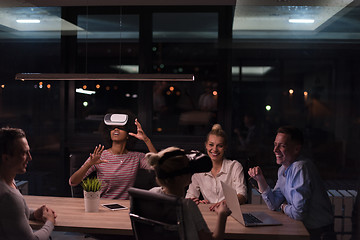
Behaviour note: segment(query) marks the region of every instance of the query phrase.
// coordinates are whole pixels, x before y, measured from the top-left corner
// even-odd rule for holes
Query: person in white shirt
[[[240,204],[244,204],[247,199],[247,189],[244,177],[244,170],[242,166],[238,161],[225,159],[225,151],[227,147],[226,135],[220,124],[215,124],[212,129],[208,134],[205,144],[208,156],[211,158],[213,166],[210,172],[193,174],[191,184],[190,184],[185,197],[194,200],[197,204],[202,203],[214,203],[209,207],[212,209],[220,204],[225,198],[222,190],[220,180],[226,183],[236,190]],[[200,192],[204,198],[203,200],[199,200]]]

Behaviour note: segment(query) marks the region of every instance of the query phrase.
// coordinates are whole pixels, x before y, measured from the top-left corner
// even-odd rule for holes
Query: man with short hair
[[[250,168],[248,172],[250,176],[258,182],[259,190],[269,209],[276,210],[280,208],[283,213],[296,220],[301,220],[309,232],[311,240],[330,239],[335,239],[333,227],[333,213],[331,203],[319,174],[314,164],[308,159],[300,155],[304,140],[302,133],[299,129],[292,126],[285,126],[278,129],[274,143],[274,147],[273,151],[276,157],[276,163],[282,166],[278,169],[278,179],[274,189],[271,189],[267,183],[260,167]]]
[[[51,233],[54,227],[56,215],[54,211],[44,205],[34,211],[28,208],[23,197],[17,188],[16,189],[15,180],[16,174],[21,174],[26,173],[26,169],[28,162],[32,160],[28,143],[24,131],[20,129],[7,127],[0,129],[0,214],[0,237],[2,240],[15,239],[13,240],[24,239],[28,240],[37,239],[42,240],[49,239]],[[43,227],[34,233],[28,222],[29,219],[43,221],[44,223]]]

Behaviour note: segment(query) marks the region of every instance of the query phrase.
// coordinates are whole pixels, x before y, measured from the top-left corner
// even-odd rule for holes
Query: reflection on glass
[[[95,133],[99,132],[99,127],[104,115],[110,111],[128,109],[137,115],[138,97],[138,83],[130,82],[106,81],[102,81],[101,84],[107,87],[98,87],[100,83],[93,81],[89,81],[85,82],[76,82],[75,107],[75,132],[82,133]],[[86,85],[86,91],[84,88]]]
[[[216,121],[218,92],[217,87],[217,83],[205,82],[201,84],[187,83],[178,83],[156,82],[153,86],[153,132],[156,134],[180,134],[201,135],[205,135],[209,127]]]

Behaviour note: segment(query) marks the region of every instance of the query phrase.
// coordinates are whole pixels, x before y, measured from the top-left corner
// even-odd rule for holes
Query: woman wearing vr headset
[[[183,216],[185,224],[185,232],[188,239],[198,240],[213,239],[223,239],[227,218],[231,213],[225,202],[218,205],[214,209],[218,216],[217,224],[213,233],[211,233],[200,211],[195,203],[190,199],[184,199],[185,189],[190,183],[192,173],[208,171],[211,169],[211,160],[206,156],[199,159],[190,161],[182,149],[174,147],[169,147],[157,153],[147,153],[146,156],[150,165],[155,169],[157,183],[162,187],[156,187],[149,190],[152,192],[175,196],[183,198]]]
[[[234,161],[226,159],[224,155],[227,145],[226,134],[219,124],[215,124],[210,132],[208,133],[205,145],[208,156],[211,158],[213,166],[210,172],[200,173],[192,175],[192,181],[187,191],[186,197],[194,200],[197,204],[202,203],[215,203],[209,208],[212,210],[225,200],[222,190],[220,180],[226,183],[236,190],[240,204],[244,204],[246,201],[247,193],[247,189],[244,177],[244,171],[242,166],[238,161],[234,160]],[[199,200],[200,192],[204,198],[203,200]]]
[[[107,149],[102,145],[96,146],[93,152],[82,166],[70,178],[68,183],[72,186],[77,186],[86,177],[96,170],[97,176],[102,184],[101,190],[101,198],[124,199],[128,199],[129,197],[127,190],[134,185],[137,172],[139,168],[149,169],[150,168],[145,158],[145,154],[141,152],[130,151],[128,144],[135,138],[144,141],[150,152],[157,152],[150,139],[147,137],[140,124],[132,113],[129,112],[125,114],[106,114],[104,118],[104,122],[106,126],[108,139],[111,143],[111,147]]]

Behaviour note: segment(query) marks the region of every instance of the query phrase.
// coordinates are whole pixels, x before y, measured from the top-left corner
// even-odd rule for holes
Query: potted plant
[[[101,182],[96,178],[98,177],[95,177],[91,178],[87,178],[83,180],[81,184],[83,188],[84,192],[84,196],[85,210],[87,212],[98,212],[99,207],[100,203],[100,196]]]

